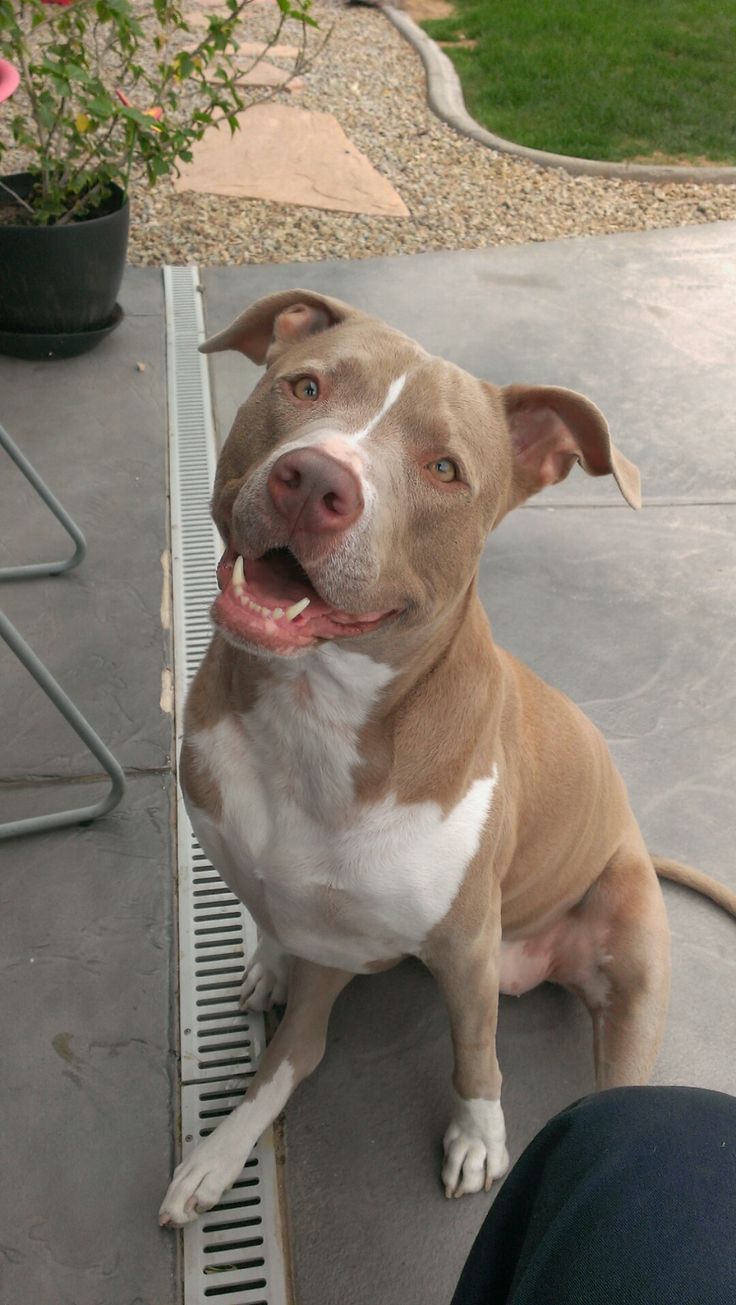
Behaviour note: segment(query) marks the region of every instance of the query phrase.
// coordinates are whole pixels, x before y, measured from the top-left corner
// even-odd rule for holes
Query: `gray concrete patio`
[[[2,1105],[8,1149],[0,1180],[0,1301],[9,1305],[171,1305],[180,1299],[176,1237],[157,1228],[156,1212],[174,1152],[176,1059],[172,721],[164,692],[172,660],[161,557],[167,545],[164,338],[160,273],[136,269],[123,285],[124,325],[92,355],[46,366],[0,359],[0,418],[88,534],[88,560],[71,576],[2,586],[2,605],[122,761],[130,779],[122,807],[95,826],[0,844],[0,966],[4,977]],[[323,290],[377,313],[445,356],[494,381],[526,380],[578,387],[603,407],[621,448],[640,465],[647,504],[639,516],[627,509],[609,480],[594,482],[579,473],[506,521],[485,551],[480,581],[497,639],[582,705],[607,734],[651,848],[699,865],[735,887],[733,794],[736,786],[736,624],[734,620],[736,223],[414,258],[218,269],[203,272],[208,325],[216,331],[258,295],[295,284]],[[386,975],[353,981],[335,1009],[326,1060],[286,1110],[286,1180],[296,1305],[445,1305],[491,1196],[446,1203],[438,1182],[441,1137],[450,1108],[450,1048],[446,1017],[429,975],[413,962]],[[669,1029],[655,1078],[736,1092],[736,926],[713,907],[669,886],[665,891],[674,935],[674,987]],[[571,997],[547,986],[521,999],[502,1000],[500,1054],[513,1159],[552,1113],[592,1087],[588,1018]],[[100,791],[92,761],[1,646],[0,818],[85,801]],[[65,546],[61,533],[10,468],[0,474],[0,539],[3,561],[40,560]],[[213,358],[216,406],[221,432],[258,373],[238,355]]]

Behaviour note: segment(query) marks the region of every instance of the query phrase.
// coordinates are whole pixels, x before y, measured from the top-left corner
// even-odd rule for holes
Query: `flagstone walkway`
[[[178,191],[196,191],[208,194],[256,198],[322,209],[389,217],[409,217],[409,210],[390,184],[349,140],[334,115],[270,103],[254,106],[248,113],[247,130],[232,135],[227,128],[210,127],[194,150],[192,163],[183,167],[174,187]],[[267,78],[281,71],[261,60],[258,65],[270,70],[260,85],[269,84]]]
[[[257,103],[249,109],[241,131],[232,134],[226,126],[210,127],[194,149],[192,162],[183,166],[173,188],[179,193],[196,192],[205,194],[267,200],[278,203],[373,216],[407,218],[410,213],[397,191],[348,138],[334,114],[282,104]],[[304,47],[266,41],[244,41],[239,47],[237,61],[244,67],[240,85],[255,88],[280,88],[297,96],[304,88],[304,78],[298,74],[315,41]],[[194,28],[205,28],[210,16],[221,7],[220,0],[197,0],[197,8],[185,15]],[[273,24],[279,15],[276,0],[251,0]]]

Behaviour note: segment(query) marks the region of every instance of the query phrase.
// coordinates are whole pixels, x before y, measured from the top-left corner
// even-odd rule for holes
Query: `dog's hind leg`
[[[329,1015],[335,1000],[352,976],[349,972],[325,968],[295,958],[292,965],[288,1006],[283,1020],[266,1050],[258,1070],[248,1088],[244,1101],[177,1167],[159,1213],[161,1225],[183,1226],[219,1202],[223,1194],[235,1181],[260,1135],[282,1110],[298,1084],[314,1070],[323,1056]]]
[[[596,1087],[602,1089],[648,1083],[663,1036],[670,990],[670,935],[664,902],[651,859],[637,839],[633,849],[622,849],[613,858],[577,910],[576,931],[592,940],[597,952],[596,962],[585,975],[576,975],[570,983],[562,973],[557,980],[580,994],[588,1007],[593,1022]]]

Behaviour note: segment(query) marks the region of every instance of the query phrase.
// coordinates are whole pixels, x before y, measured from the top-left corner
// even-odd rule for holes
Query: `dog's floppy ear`
[[[615,447],[605,418],[593,402],[574,391],[556,387],[510,385],[501,390],[514,455],[514,479],[517,503],[547,486],[563,480],[577,461],[590,476],[613,475],[625,500],[635,509],[641,508],[640,474],[637,467]]]
[[[306,290],[295,289],[270,295],[255,302],[226,328],[200,345],[200,352],[210,353],[229,349],[239,351],[259,365],[270,364],[283,349],[303,338],[318,333],[352,317],[362,316],[359,312],[341,301]]]

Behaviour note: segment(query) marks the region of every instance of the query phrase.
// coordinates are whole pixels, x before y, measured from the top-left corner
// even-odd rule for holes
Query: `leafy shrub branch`
[[[209,12],[205,30],[194,31],[174,0],[155,0],[134,7],[130,0],[0,0],[0,56],[18,67],[22,84],[13,99],[4,103],[6,130],[0,134],[0,173],[7,148],[19,148],[34,179],[33,189],[24,198],[0,176],[0,194],[17,202],[28,222],[61,224],[84,219],[102,206],[115,183],[127,194],[133,174],[140,174],[151,185],[192,158],[191,147],[211,124],[226,123],[233,132],[240,128],[239,115],[249,106],[242,94],[243,62],[237,55],[239,21],[253,0],[223,0],[222,10]],[[312,0],[278,0],[277,21],[266,49],[276,44],[287,20],[301,25],[301,42],[291,77],[305,66],[307,28],[317,26],[310,12]]]

